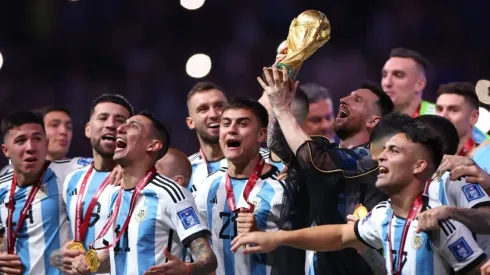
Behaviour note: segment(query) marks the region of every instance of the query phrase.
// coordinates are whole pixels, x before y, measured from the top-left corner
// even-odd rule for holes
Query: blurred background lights
[[[180,2],[181,6],[189,10],[194,10],[198,9],[204,5],[205,0],[180,0]]]
[[[476,127],[481,130],[485,132],[488,132],[490,129],[490,112],[485,109],[481,107],[479,109],[479,118],[476,124]]]
[[[209,74],[212,65],[210,57],[204,54],[198,53],[200,54],[195,54],[189,58],[186,64],[186,71],[188,75],[194,78],[200,78],[204,77]]]
[[[1,53],[0,51],[0,70],[3,64],[3,57]]]

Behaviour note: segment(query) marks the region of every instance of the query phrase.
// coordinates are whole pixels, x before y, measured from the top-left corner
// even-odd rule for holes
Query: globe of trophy
[[[300,67],[306,59],[307,59],[328,41],[331,37],[330,33],[331,31],[330,24],[326,16],[322,12],[315,10],[307,10],[302,13],[296,18],[292,22],[290,26],[288,36],[286,42],[287,48],[286,57],[275,66],[280,70],[286,67],[289,80],[291,86],[295,79]],[[267,85],[268,83],[263,74],[262,79]],[[283,81],[284,77],[280,71],[280,80]],[[268,68],[270,74],[272,72],[272,68]]]

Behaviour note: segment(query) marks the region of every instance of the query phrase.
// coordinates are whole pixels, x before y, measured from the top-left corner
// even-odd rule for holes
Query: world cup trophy
[[[331,31],[330,24],[326,16],[322,12],[315,10],[307,10],[302,13],[296,18],[292,22],[290,26],[288,36],[286,42],[287,49],[286,56],[283,60],[276,65],[279,70],[286,68],[288,72],[288,76],[290,80],[291,85],[295,79],[300,67],[303,63],[308,58],[328,41],[331,37],[330,33]],[[263,74],[261,79],[267,84],[268,84]],[[272,75],[272,68],[268,68],[270,74]],[[280,71],[281,82],[283,78],[282,74]]]

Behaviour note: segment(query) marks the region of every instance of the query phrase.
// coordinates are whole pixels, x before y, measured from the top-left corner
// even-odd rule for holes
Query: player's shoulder
[[[71,171],[68,173],[65,179],[65,181],[69,181],[76,180],[80,179],[81,176],[87,173],[90,167],[91,166],[85,166],[87,167],[82,167],[82,168]]]
[[[261,179],[265,181],[265,182],[269,184],[275,189],[279,189],[284,190],[285,188],[285,182],[282,180],[278,179],[280,172],[276,166],[272,165],[271,164],[271,169],[266,173],[261,176]]]
[[[369,213],[360,220],[361,225],[367,222],[368,221],[373,221],[374,224],[381,226],[386,225],[386,218],[387,212],[390,208],[391,210],[391,205],[389,201],[383,201],[379,203],[370,211]]]
[[[191,163],[192,164],[193,164],[200,161],[201,160],[201,156],[200,152],[197,152],[193,154],[188,157],[188,159]]]
[[[218,179],[221,179],[226,174],[228,167],[220,167],[220,169],[219,169],[214,172],[210,174],[203,180],[202,184],[207,183],[211,183]]]
[[[13,166],[10,164],[9,164],[5,166],[0,170],[0,176],[2,176],[10,172],[13,172]]]
[[[14,173],[13,169],[10,171],[8,171],[4,174],[0,176],[0,188],[1,188],[6,185],[9,185],[12,181]]]
[[[165,201],[171,200],[173,203],[177,203],[183,200],[187,199],[192,198],[191,192],[187,190],[171,179],[161,174],[157,174],[150,180],[149,185],[151,189],[156,193],[158,197],[163,199]]]

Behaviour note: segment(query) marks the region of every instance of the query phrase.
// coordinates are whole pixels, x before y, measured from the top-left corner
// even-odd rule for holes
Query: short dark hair
[[[39,113],[43,116],[47,115],[48,113],[55,112],[60,112],[64,113],[70,117],[71,117],[71,112],[66,108],[58,106],[48,105],[34,111]]]
[[[441,84],[438,89],[437,94],[438,96],[444,94],[456,94],[462,96],[470,104],[473,109],[479,109],[480,103],[475,91],[475,87],[472,83],[466,82],[452,82],[445,84]]]
[[[393,48],[390,53],[390,58],[394,57],[405,58],[409,58],[415,61],[424,71],[424,73],[428,73],[429,63],[426,58],[425,58],[419,53],[415,51],[408,49],[400,47],[398,48]]]
[[[390,138],[395,135],[401,133],[403,125],[411,122],[412,118],[408,115],[396,112],[393,112],[383,116],[373,129],[370,136],[370,141],[371,143],[379,141],[386,138]]]
[[[298,123],[302,124],[308,115],[309,111],[309,106],[310,102],[308,97],[301,87],[298,87],[294,96],[291,108],[294,116],[298,122]]]
[[[431,163],[433,166],[430,174],[434,173],[437,168],[440,164],[444,155],[442,142],[438,134],[430,127],[425,124],[418,121],[414,121],[411,123],[409,123],[403,126],[402,131],[412,142],[420,144],[425,148],[429,154]]]
[[[299,86],[298,89],[299,89],[303,90],[306,95],[309,102],[311,104],[318,102],[321,100],[330,100],[332,99],[328,89],[315,83],[307,83]]]
[[[117,94],[103,94],[95,99],[92,104],[90,112],[90,116],[92,116],[95,110],[95,108],[98,104],[107,102],[117,104],[123,106],[129,113],[130,117],[134,115],[134,109],[132,105],[130,103],[124,96]]]
[[[1,124],[2,137],[5,138],[9,131],[17,127],[19,127],[25,124],[31,123],[38,124],[42,127],[43,131],[45,130],[44,125],[43,118],[41,114],[31,111],[20,111],[18,112],[14,112],[7,115],[2,119]]]
[[[148,111],[143,111],[138,114],[139,115],[144,116],[150,120],[155,131],[157,139],[161,140],[163,144],[163,145],[162,149],[157,152],[157,160],[161,158],[167,153],[170,143],[170,137],[168,132],[166,128],[163,123],[158,120],[154,115],[154,114]]]
[[[414,121],[422,123],[426,125],[431,128],[434,132],[438,134],[443,144],[443,148],[444,154],[455,155],[457,151],[459,144],[459,136],[456,128],[452,122],[445,118],[440,116],[434,115],[422,115],[415,118]]]
[[[249,110],[255,115],[258,120],[259,124],[261,128],[267,128],[268,124],[268,114],[266,109],[258,101],[250,99],[237,97],[231,100],[224,109],[223,113],[228,110],[244,109]]]
[[[190,99],[196,94],[202,92],[211,90],[215,89],[221,91],[223,94],[224,92],[224,91],[222,87],[212,82],[208,81],[203,81],[197,83],[192,87],[187,96],[187,103],[189,103]]]
[[[392,112],[394,108],[394,105],[390,97],[383,91],[381,87],[374,83],[369,81],[366,81],[361,83],[360,88],[363,89],[367,89],[371,91],[373,93],[379,98],[375,103],[379,109],[381,113],[380,115],[383,116],[387,114]]]

